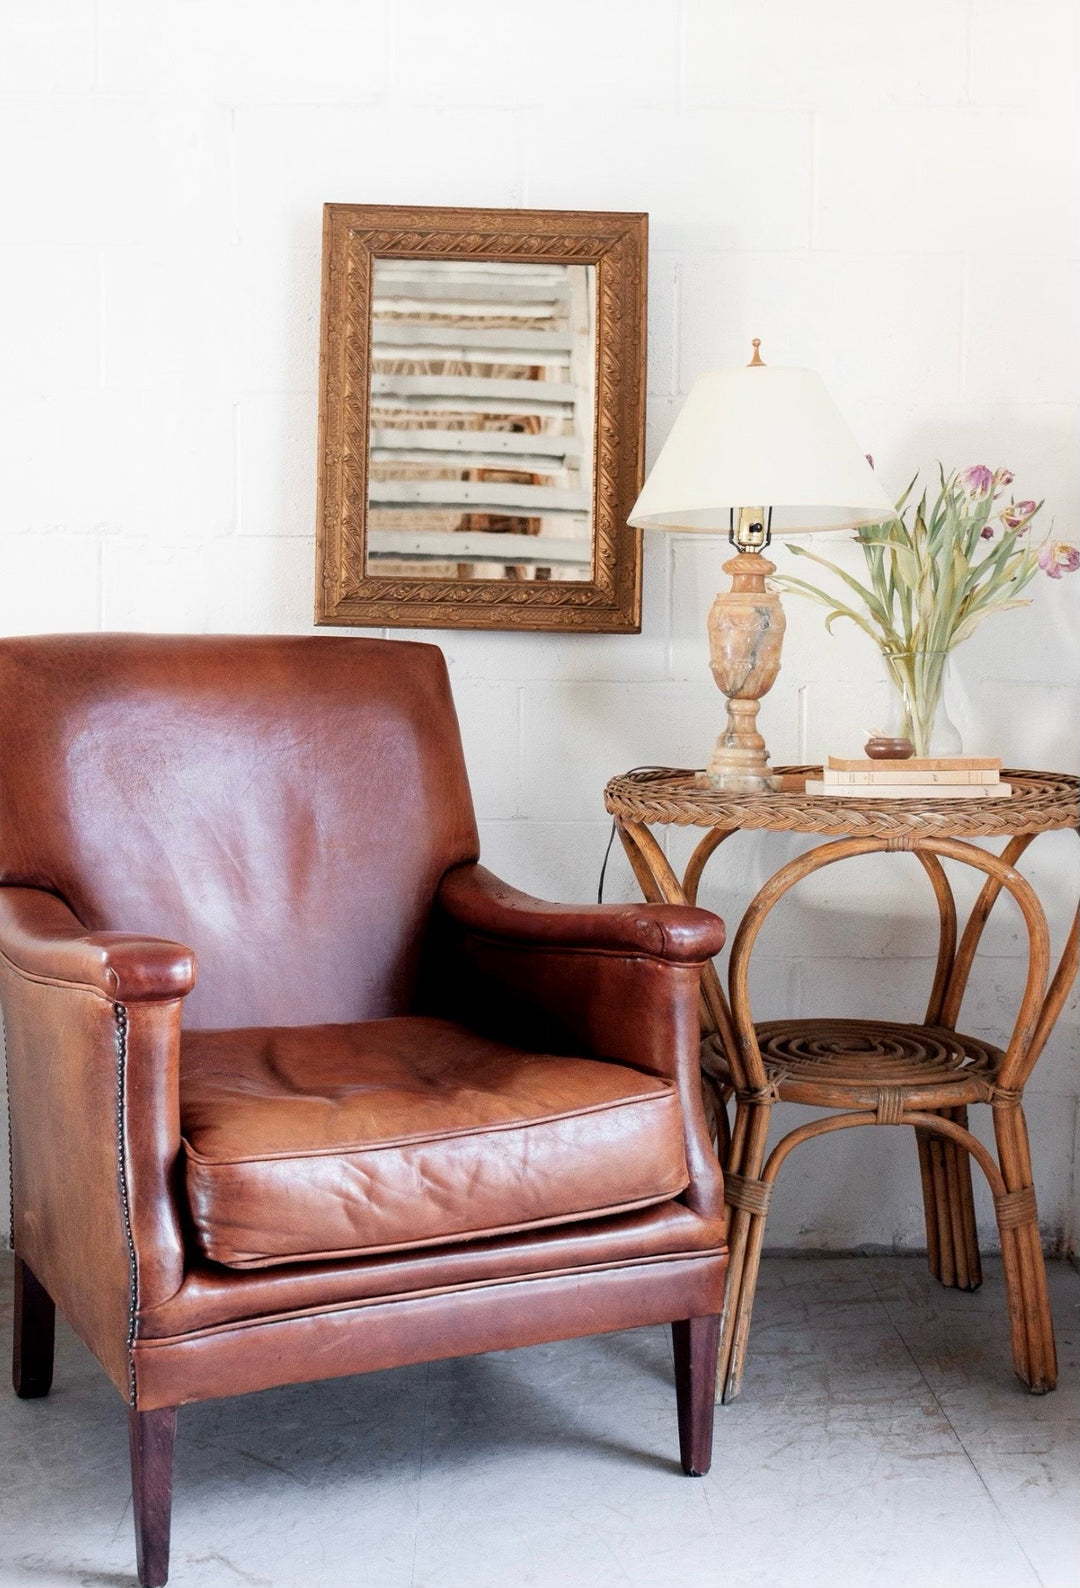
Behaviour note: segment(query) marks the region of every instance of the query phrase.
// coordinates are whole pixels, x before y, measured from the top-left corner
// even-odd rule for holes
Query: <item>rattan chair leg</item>
[[[721,1165],[730,1162],[731,1132],[723,1085],[720,1081],[703,1069],[701,1078],[704,1109],[707,1126]]]
[[[1018,1378],[1026,1385],[1030,1383],[1030,1370],[1028,1352],[1028,1336],[1025,1317],[1024,1297],[1016,1230],[1011,1228],[1002,1228],[999,1222],[1006,1300],[1009,1320],[1011,1349],[1014,1370]]]
[[[1045,1303],[1045,1278],[1041,1250],[1030,1240],[1030,1228],[1011,1227],[1000,1230],[1005,1261],[1006,1284],[1012,1337],[1013,1364],[1016,1374],[1032,1393],[1043,1393],[1054,1386],[1052,1325],[1050,1336],[1049,1364],[1046,1342],[1046,1330],[1040,1317],[1040,1290]]]
[[[756,1262],[745,1301],[744,1294],[747,1277],[747,1254],[754,1222],[764,1223],[764,1216],[751,1213],[745,1206],[732,1206],[728,1232],[729,1262],[719,1344],[717,1389],[719,1397],[725,1404],[737,1398],[741,1388],[742,1360],[737,1373],[732,1372],[733,1354],[741,1319],[745,1314],[744,1337],[748,1327],[757,1270]],[[724,1171],[755,1182],[759,1177],[763,1165],[772,1105],[761,1101],[747,1102],[741,1099],[737,1103],[731,1158]]]
[[[949,1144],[940,1138],[931,1138],[929,1149],[933,1194],[933,1209],[937,1232],[938,1265],[936,1275],[942,1285],[953,1289],[957,1283],[957,1276],[952,1223],[949,1213],[949,1191],[946,1161],[946,1149]]]
[[[760,1265],[767,1215],[763,1213],[750,1216],[739,1294],[732,1324],[730,1349],[726,1366],[726,1375],[721,1388],[721,1397],[725,1404],[737,1398],[740,1394]]]
[[[959,1150],[952,1142],[943,1144],[947,1202],[944,1211],[949,1221],[951,1233],[955,1275],[953,1284],[957,1289],[968,1290],[972,1288],[968,1271],[968,1245],[962,1223],[960,1199],[961,1166],[959,1162]]]
[[[736,1097],[735,1116],[731,1131],[731,1137],[728,1154],[723,1164],[724,1173],[743,1173],[748,1124],[753,1109]]]
[[[718,1401],[725,1402],[730,1398],[727,1394],[727,1374],[732,1352],[741,1288],[750,1215],[741,1209],[731,1209],[727,1237],[729,1254],[718,1348],[716,1391]]]
[[[927,1245],[927,1258],[929,1271],[933,1277],[940,1278],[941,1255],[932,1161],[933,1138],[925,1131],[917,1128],[916,1133],[924,1211],[924,1217]]]
[[[736,1097],[734,1119],[731,1125],[727,1154],[721,1162],[726,1184],[727,1176],[742,1173],[747,1137],[747,1130],[751,1107]],[[725,1298],[730,1297],[737,1282],[737,1275],[733,1263],[732,1249],[734,1241],[737,1209],[729,1202],[725,1200],[725,1238],[729,1251],[729,1257],[725,1289]],[[726,1299],[723,1317],[727,1310]]]
[[[929,1270],[945,1287],[976,1290],[983,1282],[975,1222],[970,1160],[962,1146],[920,1130],[917,1135],[923,1193]],[[963,1107],[940,1110],[941,1116],[967,1129],[967,1110]]]
[[[718,1401],[725,1404],[737,1398],[742,1382],[728,1381],[740,1311],[743,1279],[751,1216],[743,1210],[733,1210],[729,1240],[729,1260],[726,1282],[724,1308],[722,1313],[718,1352],[716,1391]]]
[[[957,1195],[954,1205],[954,1244],[962,1243],[965,1254],[966,1284],[962,1287],[972,1291],[980,1287],[983,1279],[975,1213],[970,1155],[958,1145],[952,1148],[955,1159]],[[969,1129],[967,1106],[961,1105],[948,1111],[948,1115],[963,1129]]]
[[[1017,1233],[1021,1257],[1021,1272],[1025,1286],[1024,1309],[1029,1338],[1030,1377],[1027,1381],[1031,1393],[1045,1393],[1054,1388],[1057,1380],[1056,1352],[1043,1253],[1037,1218]]]
[[[1044,1393],[1055,1387],[1057,1375],[1056,1349],[1037,1214],[1025,1118],[1019,1101],[996,1100],[993,1112],[996,1138],[1002,1174],[1012,1204],[998,1202],[997,1209],[1003,1249],[1008,1241],[1015,1255],[1010,1293],[1010,1317],[1018,1315],[1022,1344],[1017,1351],[1014,1337],[1014,1364],[1017,1374],[1032,1393]]]
[[[729,1258],[725,1284],[724,1307],[721,1318],[718,1352],[716,1391],[719,1402],[727,1402],[727,1369],[731,1358],[742,1276],[746,1239],[745,1224],[739,1232],[740,1238],[737,1246],[733,1244],[736,1224],[749,1217],[741,1214],[738,1219],[732,1218],[728,1239],[729,1245]]]
[[[985,1147],[958,1121],[951,1118],[952,1110],[941,1110],[936,1116],[928,1114],[910,1116],[910,1122],[930,1136],[950,1136],[962,1130],[965,1138],[961,1143],[968,1155],[979,1162],[994,1197],[1001,1240],[1004,1277],[1009,1318],[1012,1354],[1016,1371],[1025,1383],[1029,1381],[1028,1334],[1025,1322],[1024,1295],[1014,1210],[1004,1208],[1009,1192],[1001,1170]],[[941,1129],[936,1133],[929,1122],[935,1117],[941,1121]]]

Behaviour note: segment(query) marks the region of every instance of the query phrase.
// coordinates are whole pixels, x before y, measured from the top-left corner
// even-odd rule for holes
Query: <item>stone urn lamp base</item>
[[[770,770],[767,747],[755,724],[761,700],[778,676],[785,620],[779,596],[766,588],[766,578],[776,571],[774,562],[754,551],[743,551],[724,564],[724,572],[732,576],[731,589],[717,595],[708,618],[711,671],[718,687],[727,698],[727,723],[717,740],[708,768],[696,776],[697,787],[731,793],[755,793],[779,789],[780,781]]]

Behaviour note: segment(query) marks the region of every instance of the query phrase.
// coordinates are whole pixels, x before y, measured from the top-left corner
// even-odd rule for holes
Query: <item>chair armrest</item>
[[[572,907],[543,903],[509,887],[474,863],[448,872],[438,893],[424,981],[427,1008],[531,1051],[549,1051],[620,1062],[672,1081],[679,1094],[691,1182],[683,1200],[706,1217],[723,1217],[723,1181],[705,1122],[700,1077],[700,980],[704,962],[724,944],[724,923],[708,912],[673,906]]]
[[[0,1003],[3,1007],[11,1123],[12,1219],[15,1247],[126,1397],[137,1394],[131,1345],[138,1332],[139,1311],[171,1298],[183,1282],[184,1258],[180,1185],[179,1055],[182,1000],[195,978],[191,951],[161,940],[111,933],[87,933],[61,900],[36,888],[0,887]]]
[[[450,920],[467,931],[519,944],[646,955],[675,963],[702,963],[720,951],[725,941],[724,923],[711,912],[685,906],[652,904],[577,906],[556,904],[534,898],[507,885],[482,866],[473,862],[456,868],[445,875],[438,894],[438,906]]]
[[[88,932],[62,900],[42,890],[28,887],[0,887],[0,951],[20,974],[48,982],[90,988],[119,1003],[180,998],[192,990],[196,976],[196,958],[190,949],[169,940],[115,932]]]

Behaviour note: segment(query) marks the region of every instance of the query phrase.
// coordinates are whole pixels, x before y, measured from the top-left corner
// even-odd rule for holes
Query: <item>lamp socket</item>
[[[761,550],[769,545],[771,538],[766,510],[763,506],[737,509],[734,515],[729,536],[731,544],[741,551]]]

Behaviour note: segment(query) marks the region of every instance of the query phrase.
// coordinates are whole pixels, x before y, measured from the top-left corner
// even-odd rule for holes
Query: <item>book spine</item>
[[[865,757],[851,759],[829,756],[826,764],[827,769],[842,771],[869,771],[882,772],[890,770],[919,771],[999,771],[1001,766],[1000,757],[938,757],[875,760]]]
[[[882,771],[872,770],[842,770],[826,767],[823,772],[823,782],[837,785],[867,785],[884,786],[910,784],[917,785],[996,785],[999,781],[998,771],[967,770],[909,771],[899,769]]]
[[[805,788],[806,795],[851,799],[979,799],[1008,797],[1011,793],[1011,786],[1001,782],[990,785],[934,785],[930,784],[882,785],[859,784],[841,785],[826,782],[822,779],[806,779]]]

